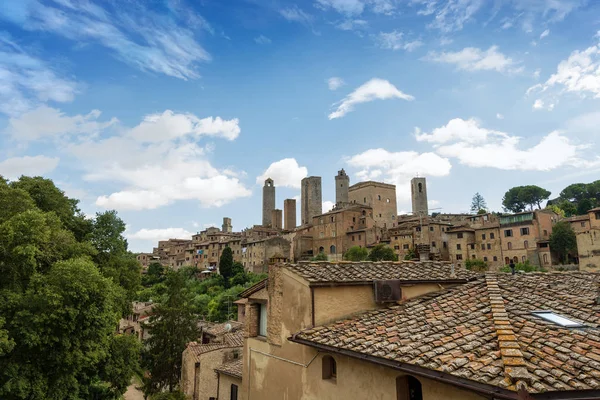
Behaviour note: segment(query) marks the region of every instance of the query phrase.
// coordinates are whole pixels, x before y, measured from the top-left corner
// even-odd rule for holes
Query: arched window
[[[330,254],[335,254],[336,252],[336,247],[335,245],[331,245],[330,248]]]
[[[524,248],[527,249],[528,249],[529,245],[528,241],[526,239],[524,242]]]
[[[319,247],[319,253],[324,253],[324,247],[320,246],[322,247]]]
[[[364,216],[366,216],[366,212],[364,209],[362,212],[363,217]]]
[[[524,264],[526,260],[526,256],[522,256],[522,261]]]
[[[327,355],[322,358],[322,379],[336,380],[337,376],[337,365],[335,359],[331,356]]]
[[[505,265],[509,265],[510,263],[510,259],[509,257],[505,257]]]
[[[511,250],[512,248],[512,243],[510,242],[508,242],[507,245],[508,250]]]
[[[423,400],[422,391],[422,387],[420,381],[416,378],[412,376],[401,376],[396,379],[397,400]]]
[[[518,258],[516,255],[513,259],[513,261],[515,264],[519,262]]]

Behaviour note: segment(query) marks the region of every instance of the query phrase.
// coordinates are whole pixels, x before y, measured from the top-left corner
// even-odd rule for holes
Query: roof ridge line
[[[504,305],[504,300],[497,280],[497,276],[493,274],[485,274],[486,286],[490,303],[493,323],[499,346],[507,384],[509,389],[514,390],[525,389],[527,385],[531,383],[532,378],[527,369],[524,357],[522,353],[513,328]]]

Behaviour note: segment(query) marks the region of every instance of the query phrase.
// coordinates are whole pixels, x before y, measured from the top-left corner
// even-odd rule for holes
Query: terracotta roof
[[[451,265],[437,262],[405,262],[340,262],[336,263],[324,262],[313,262],[294,264],[285,264],[284,266],[302,277],[312,284],[327,283],[368,283],[374,280],[391,280],[395,279],[406,281],[432,281],[463,280],[474,279],[478,274],[462,268],[455,268],[453,277]]]
[[[266,287],[267,283],[267,278],[266,278],[261,281],[250,287],[239,294],[239,298],[244,298],[249,296],[254,293]]]
[[[513,391],[522,386],[530,393],[600,389],[600,305],[596,304],[600,274],[576,272],[572,273],[536,273],[513,276],[508,274],[489,274],[474,281],[439,292],[426,295],[389,308],[367,312],[355,317],[300,332],[289,339],[305,344],[346,351],[357,356],[403,363],[421,368],[420,371],[434,370],[460,378]],[[566,318],[584,324],[584,328],[567,328],[537,317],[532,311],[550,310]]]
[[[223,323],[211,324],[203,330],[210,335],[219,336],[230,332],[234,332],[238,330],[243,328],[243,323],[236,321],[228,321]],[[232,328],[228,330],[228,324]]]
[[[215,371],[229,375],[235,377],[242,379],[243,359],[239,357],[239,359],[223,364],[215,369]]]
[[[203,354],[220,349],[227,348],[225,347],[230,347],[225,344],[221,343],[199,344],[196,342],[192,342],[188,344],[186,351],[187,351],[193,355],[196,361],[200,361],[200,356]]]
[[[223,335],[223,339],[224,343],[231,347],[243,347],[244,343],[244,332],[242,330],[232,333],[227,333]]]

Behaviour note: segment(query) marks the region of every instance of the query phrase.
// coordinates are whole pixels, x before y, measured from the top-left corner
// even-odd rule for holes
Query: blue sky
[[[269,0],[226,1],[214,0],[93,1],[80,0],[6,0],[0,3],[0,174],[14,180],[22,174],[50,176],[70,196],[79,198],[85,214],[115,208],[128,225],[127,235],[133,251],[149,251],[157,239],[191,234],[231,216],[236,231],[261,222],[261,184],[267,175],[275,180],[278,208],[283,208],[283,199],[298,196],[300,179],[308,175],[322,176],[325,207],[334,199],[334,174],[344,167],[354,183],[368,178],[397,184],[399,212],[410,210],[408,183],[413,175],[427,176],[431,207],[447,212],[467,212],[474,192],[481,192],[492,210],[500,210],[503,193],[515,185],[538,184],[557,194],[570,183],[598,180],[600,169],[597,141],[600,136],[600,2],[587,0],[324,0],[297,2]]]

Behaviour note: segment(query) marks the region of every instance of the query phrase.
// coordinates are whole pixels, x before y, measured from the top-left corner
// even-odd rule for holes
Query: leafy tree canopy
[[[505,193],[502,204],[506,210],[516,213],[525,211],[528,206],[530,210],[534,210],[534,207],[541,208],[541,204],[543,201],[548,199],[551,193],[543,188],[533,185],[529,185],[527,186],[521,186],[512,188]]]
[[[362,261],[367,260],[368,256],[369,253],[367,249],[359,246],[353,246],[348,249],[344,255],[344,259],[350,261]]]
[[[478,214],[487,212],[487,204],[485,200],[481,194],[477,192],[473,197],[471,205],[471,209],[470,209],[472,213]]]
[[[368,260],[373,261],[397,261],[398,259],[397,255],[394,252],[392,248],[383,244],[378,244],[372,248],[368,256]]]
[[[563,263],[568,263],[568,256],[569,252],[575,251],[577,247],[577,241],[576,234],[568,221],[561,221],[554,225],[550,239],[550,246],[551,250],[558,254]]]
[[[232,249],[229,247],[225,247],[222,252],[219,262],[219,271],[220,275],[224,278],[224,282],[227,287],[229,284],[229,279],[233,277],[235,274],[234,268],[233,253]]]

